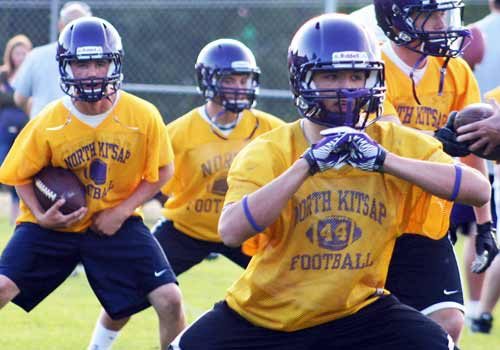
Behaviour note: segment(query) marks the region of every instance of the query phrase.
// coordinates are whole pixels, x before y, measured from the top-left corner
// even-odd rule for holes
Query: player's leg
[[[246,268],[252,257],[245,254],[244,254],[241,248],[242,247],[238,247],[234,248],[226,246],[222,243],[221,243],[216,251],[227,257],[229,259],[244,269]]]
[[[70,274],[78,262],[79,258],[77,245],[80,238],[77,234],[56,232],[44,229],[33,223],[23,223],[16,226],[14,233],[4,250],[0,259],[0,308],[11,301],[28,312],[32,309],[61,284]]]
[[[492,314],[495,307],[500,298],[500,253],[494,260],[486,272],[484,287],[482,291],[479,309],[479,314],[476,319],[472,320],[471,328],[472,332],[489,333],[492,327],[493,322],[493,318]]]
[[[458,266],[451,243],[447,237],[437,241],[416,235],[405,234],[397,240],[389,270],[386,286],[402,303],[407,304],[433,319],[450,334],[456,343],[459,339],[464,321],[463,311],[464,313],[463,298],[460,275]]]
[[[201,262],[210,251],[209,242],[203,242],[190,237],[179,231],[175,227],[173,222],[162,219],[152,228],[152,233],[159,243],[162,249],[166,255],[172,269],[176,275],[179,275],[193,266]],[[130,318],[129,317],[118,319],[114,319],[109,316],[106,310],[102,310],[93,332],[91,340],[89,345],[89,349],[96,350],[109,350],[119,334],[119,331],[126,325]]]
[[[148,299],[153,306],[159,318],[160,336],[162,346],[161,349],[166,349],[167,347],[182,330],[186,327],[186,323],[183,309],[181,292],[178,286],[174,283],[170,283],[157,288],[148,295]]]
[[[385,296],[350,316],[316,327],[318,331],[314,349],[345,350],[355,349],[374,350],[382,349],[387,350],[430,350],[445,350],[454,349],[454,343],[450,336],[437,324],[414,309],[401,303],[391,296]]]
[[[132,217],[125,222],[115,235],[103,237],[90,232],[86,236],[85,244],[82,249],[82,260],[85,267],[90,284],[111,320],[122,320],[150,306],[149,295],[158,288],[159,292],[155,294],[158,298],[156,311],[160,313],[160,329],[162,333],[162,342],[167,338],[163,336],[167,329],[169,334],[177,333],[184,323],[180,301],[180,295],[175,294],[176,288],[159,288],[166,285],[176,283],[176,279],[168,262],[157,241],[151,234],[140,218]],[[176,321],[165,325],[165,320],[169,317],[164,314],[173,310],[181,310],[174,313],[173,317]]]
[[[211,253],[213,248],[216,244],[212,242],[208,242],[193,238],[177,229],[172,221],[162,219],[152,228],[152,233],[159,243],[165,254],[176,276],[178,276],[201,262],[207,255]]]
[[[282,332],[264,328],[254,325],[231,309],[225,302],[220,302],[215,305],[213,309],[205,313],[178,336],[170,346],[168,350],[232,350],[236,349],[241,350],[302,350],[317,349],[312,347],[312,343],[316,338],[310,335],[310,329],[296,332]]]
[[[468,296],[466,304],[466,312],[465,312],[467,323],[477,316],[477,311],[479,304],[479,300],[483,283],[484,274],[477,274],[472,272],[470,267],[476,256],[475,247],[475,239],[477,228],[475,221],[475,216],[472,207],[455,203],[452,212],[450,220],[450,230],[460,231],[459,232],[466,236],[464,247],[463,260],[465,268],[464,271],[465,282],[467,283]]]
[[[9,278],[7,276],[3,275],[0,274],[0,309],[2,308],[8,303],[13,300],[15,296],[19,294],[20,291],[16,284]]]

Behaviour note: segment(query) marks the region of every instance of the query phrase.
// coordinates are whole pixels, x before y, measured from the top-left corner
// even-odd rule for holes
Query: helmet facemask
[[[462,14],[464,4],[462,0],[436,0],[434,1],[424,1],[419,5],[410,5],[403,8],[400,14],[402,19],[411,30],[399,32],[397,43],[404,46],[413,51],[426,55],[442,57],[456,57],[460,55],[466,47],[466,37],[470,36],[470,31],[466,28],[462,26]],[[442,28],[434,29],[423,29],[433,16],[439,16],[443,24]]]
[[[220,105],[226,110],[235,113],[239,113],[246,109],[250,109],[255,106],[257,96],[259,92],[259,81],[260,71],[257,69],[243,69],[237,70],[233,69],[229,70],[217,69],[212,70],[208,69],[204,69],[204,76],[202,80],[204,84],[202,93],[206,99],[211,100]],[[224,80],[233,75],[248,75],[247,84],[245,88],[236,88],[225,86]]]
[[[96,102],[105,97],[108,97],[116,93],[120,88],[123,77],[121,73],[121,55],[111,54],[89,55],[62,56],[59,67],[61,78],[61,86],[64,92],[75,99],[87,102]],[[83,61],[89,61],[92,60],[105,60],[110,62],[106,76],[101,77],[75,78],[71,67],[72,63]]]
[[[346,126],[358,129],[363,129],[372,124],[381,116],[381,108],[385,92],[383,71],[383,62],[352,61],[339,61],[334,63],[322,64],[307,63],[302,66],[295,82],[298,94],[294,101],[301,115],[320,125],[331,127]],[[313,80],[314,74],[320,72],[338,72],[345,70],[360,71],[366,79],[363,87],[355,88],[318,88]]]

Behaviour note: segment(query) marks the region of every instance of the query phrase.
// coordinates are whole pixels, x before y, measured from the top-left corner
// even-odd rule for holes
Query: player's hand
[[[87,213],[87,208],[83,207],[69,214],[65,215],[59,210],[65,203],[65,199],[63,198],[56,202],[44,213],[39,213],[36,215],[37,223],[42,227],[49,229],[67,228],[73,225],[82,219]]]
[[[98,234],[109,236],[114,235],[120,228],[124,222],[130,215],[119,207],[110,208],[103,210],[99,212],[94,215],[92,221],[91,230]]]
[[[494,259],[498,253],[498,248],[495,235],[497,231],[492,226],[491,221],[486,223],[477,225],[477,234],[475,242],[476,253],[476,257],[472,264],[471,268],[472,272],[477,273],[481,273],[485,271],[491,264]]]
[[[442,143],[444,151],[451,156],[456,157],[463,157],[468,155],[472,152],[468,150],[468,145],[457,141],[457,134],[454,128],[454,119],[457,113],[456,111],[452,111],[448,117],[447,123],[444,127],[439,129],[434,132],[434,137]]]
[[[474,152],[484,148],[483,154],[487,155],[492,153],[495,148],[500,145],[500,105],[494,100],[488,100],[489,104],[493,107],[494,113],[491,117],[468,124],[460,126],[457,130],[458,135],[457,140],[461,142],[467,143],[469,149]]]
[[[322,172],[331,169],[339,169],[346,165],[346,159],[348,155],[346,152],[342,152],[337,145],[341,140],[343,134],[336,134],[338,135],[327,136],[320,140],[320,142],[310,147],[302,156],[308,163],[310,167],[309,173],[313,175],[318,172]]]
[[[321,134],[328,137],[339,135],[335,146],[337,147],[334,151],[341,152],[348,152],[347,163],[353,167],[366,171],[382,171],[383,165],[386,157],[386,153],[385,149],[372,139],[366,133],[347,127],[339,127],[323,130]]]

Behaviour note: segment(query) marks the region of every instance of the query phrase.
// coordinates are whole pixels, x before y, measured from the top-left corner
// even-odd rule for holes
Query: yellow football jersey
[[[416,86],[417,95],[422,105],[418,104],[413,95],[412,82],[409,76],[404,72],[384,53],[386,85],[387,89],[384,105],[384,115],[393,115],[398,116],[403,125],[421,130],[435,130],[445,125],[450,112],[460,110],[469,104],[479,102],[480,96],[478,84],[466,62],[460,58],[450,59],[445,77],[442,96],[438,95],[440,75],[440,70],[445,58],[429,56],[427,66],[423,76]]]
[[[338,171],[327,171],[308,178],[290,200],[277,220],[263,232],[268,236],[268,244],[256,254],[243,274],[230,288],[226,299],[230,307],[254,324],[275,330],[294,331],[314,326],[352,314],[376,300],[375,294],[388,293],[384,287],[395,239],[404,232],[415,232],[436,239],[443,237],[447,230],[452,203],[432,196],[419,187],[387,174],[361,171],[347,166]],[[252,193],[285,172],[309,146],[298,121],[263,135],[244,148],[235,159],[228,175],[229,189],[225,199],[225,204],[241,200],[244,195]],[[386,122],[379,122],[367,129],[370,136],[388,150],[402,156],[438,162],[452,163],[453,159],[443,152],[439,142],[414,130]],[[427,222],[427,214],[432,211],[442,211],[441,222],[434,220]]]
[[[500,86],[490,91],[485,94],[485,100],[489,100],[492,99],[499,103],[500,103]]]
[[[174,165],[175,169],[173,177],[163,188],[162,192],[169,196],[163,210],[164,216],[173,221],[176,228],[190,236],[201,240],[217,242],[221,241],[217,231],[218,220],[223,207],[224,197],[227,191],[227,173],[236,154],[252,139],[272,129],[285,124],[281,120],[269,114],[256,110],[243,110],[240,122],[227,137],[219,134],[201,114],[198,107],[167,125],[167,129],[170,136],[175,157]]]
[[[74,116],[64,105],[61,99],[44,109],[38,117],[30,121],[19,135],[0,169],[0,182],[13,186],[30,183],[34,175],[45,166],[51,166],[71,169],[85,186],[88,213],[81,221],[72,226],[60,231],[81,232],[90,226],[92,215],[104,209],[114,207],[131,195],[141,181],[155,182],[159,180],[159,168],[173,162],[173,153],[165,125],[158,110],[151,103],[120,90],[118,100],[106,118],[95,129]],[[21,200],[20,206],[21,210],[18,222],[37,222],[29,209]]]

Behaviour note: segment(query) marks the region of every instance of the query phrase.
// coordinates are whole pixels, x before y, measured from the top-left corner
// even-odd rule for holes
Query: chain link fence
[[[104,18],[113,23],[122,36],[125,50],[124,72],[126,89],[152,102],[159,108],[167,122],[203,103],[194,86],[194,63],[201,48],[210,41],[220,38],[233,38],[241,41],[251,48],[262,71],[261,82],[261,94],[257,107],[288,120],[294,119],[296,114],[288,88],[288,76],[286,66],[287,47],[293,34],[302,23],[312,17],[328,11],[350,12],[370,2],[365,0],[336,1],[332,0],[240,0],[146,0],[142,1],[116,0],[87,1],[96,16]],[[8,39],[18,33],[26,33],[36,47],[55,39],[58,10],[65,1],[53,0],[0,0],[0,48],[2,52]],[[488,14],[487,0],[481,1],[468,1],[464,17],[466,24]]]

